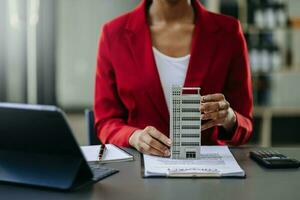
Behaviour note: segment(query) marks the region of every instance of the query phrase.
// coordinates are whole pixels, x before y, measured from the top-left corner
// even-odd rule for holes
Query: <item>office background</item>
[[[32,103],[57,105],[67,111],[69,120],[80,144],[87,144],[86,128],[84,117],[84,109],[93,107],[94,79],[98,41],[102,23],[126,11],[130,10],[138,4],[140,0],[0,0],[0,102]],[[209,10],[230,15],[240,19],[248,44],[253,80],[253,90],[255,105],[254,136],[248,145],[273,146],[300,146],[300,132],[297,126],[300,122],[300,1],[293,0],[201,0]]]

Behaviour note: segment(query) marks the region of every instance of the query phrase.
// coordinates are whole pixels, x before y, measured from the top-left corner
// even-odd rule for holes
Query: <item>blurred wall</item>
[[[294,62],[297,66],[299,71],[300,69],[300,34],[300,30],[298,29],[296,30],[294,30],[292,34],[293,40],[293,44],[297,44],[298,45],[293,45],[293,52],[296,52],[293,54],[295,54],[293,58],[293,64]],[[289,4],[288,5],[289,14],[291,17],[295,17],[299,19],[300,17],[300,1],[298,0],[288,0]]]
[[[300,107],[300,89],[299,91],[300,76],[300,29],[291,29],[291,35],[292,52],[293,52],[292,56],[294,68],[291,72],[275,73],[272,78],[272,86],[271,105],[278,107]],[[300,18],[300,11],[299,13],[300,5],[300,0],[287,0],[288,4],[288,13],[291,18]]]
[[[56,66],[57,84],[56,82],[57,98],[58,104],[63,107],[71,109],[74,108],[90,107],[93,103],[94,89],[94,81],[96,62],[97,49],[101,25],[105,22],[122,13],[130,10],[138,4],[139,0],[88,0],[88,2],[85,0],[56,0]]]
[[[27,58],[26,49],[27,49],[26,42],[26,28],[27,22],[26,1],[18,0],[0,0],[0,27],[0,38],[0,54],[1,52],[0,61],[0,79],[1,77],[0,85],[0,101],[21,102],[26,101],[26,76],[23,75],[26,74]]]

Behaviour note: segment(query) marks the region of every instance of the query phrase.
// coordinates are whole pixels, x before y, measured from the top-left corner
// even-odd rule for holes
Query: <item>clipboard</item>
[[[228,178],[241,179],[245,179],[246,177],[246,173],[241,174],[239,175],[221,174],[219,171],[215,170],[211,170],[207,169],[203,171],[199,172],[197,172],[187,173],[187,172],[183,170],[184,171],[177,170],[179,171],[173,171],[164,174],[146,175],[145,171],[145,167],[144,154],[140,154],[141,164],[141,177],[144,178],[193,178],[216,178],[220,179],[221,178]]]

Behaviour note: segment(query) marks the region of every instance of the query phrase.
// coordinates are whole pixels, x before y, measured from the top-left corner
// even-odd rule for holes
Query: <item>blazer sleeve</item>
[[[130,146],[128,141],[131,134],[139,128],[130,126],[126,124],[127,118],[127,111],[125,107],[120,99],[118,95],[114,69],[111,61],[109,45],[110,44],[108,31],[107,30],[107,26],[105,25],[102,30],[98,49],[97,62],[96,72],[95,87],[94,107],[95,123],[95,129],[96,129],[98,138],[100,139],[102,143],[111,143],[120,146]]]
[[[225,87],[224,88],[224,94],[227,100],[230,104],[236,115],[237,122],[235,128],[231,133],[226,132],[224,128],[219,127],[219,137],[218,144],[240,145],[245,144],[250,138],[252,134],[253,128],[252,119],[253,103],[252,88],[250,67],[249,62],[246,42],[243,33],[240,23],[237,21],[235,28],[233,40],[232,42],[233,46],[233,54]]]

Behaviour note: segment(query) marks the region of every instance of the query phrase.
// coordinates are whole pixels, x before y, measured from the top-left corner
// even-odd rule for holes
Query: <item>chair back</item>
[[[86,109],[85,111],[86,127],[87,127],[88,139],[89,145],[97,145],[101,144],[101,141],[98,139],[94,124],[94,112],[92,110]]]

